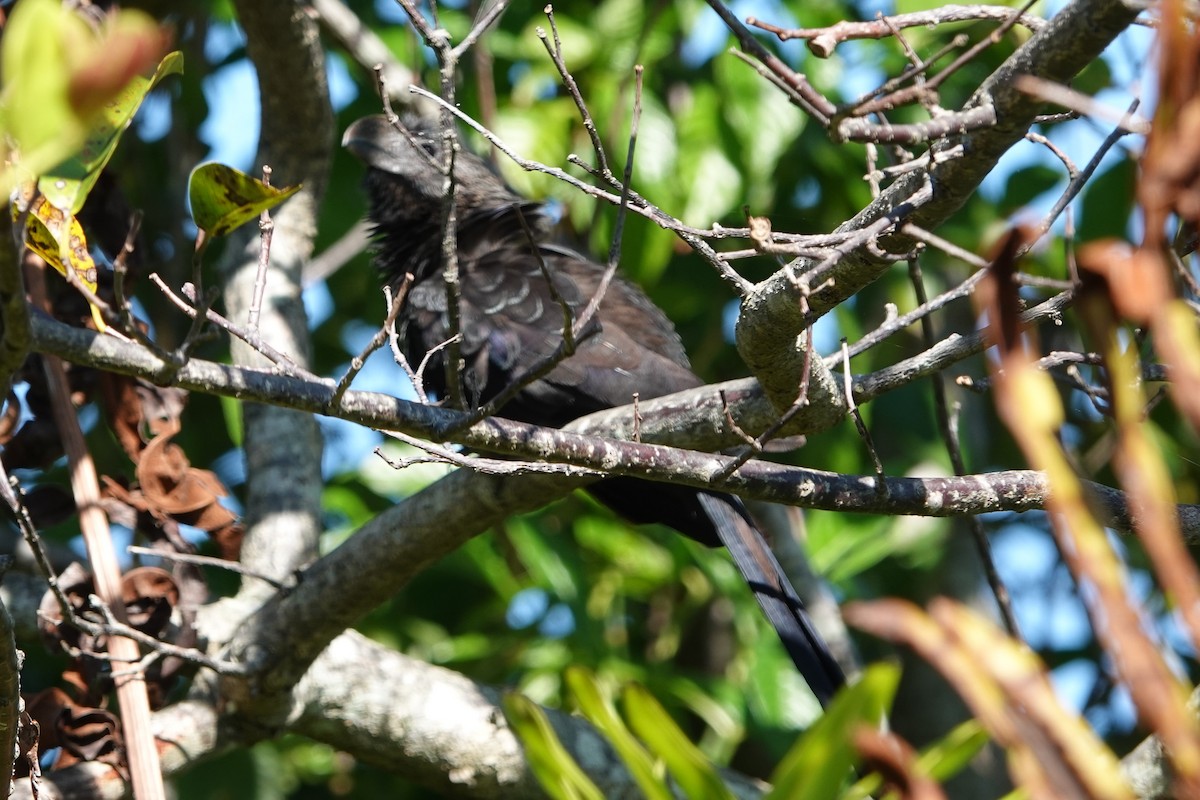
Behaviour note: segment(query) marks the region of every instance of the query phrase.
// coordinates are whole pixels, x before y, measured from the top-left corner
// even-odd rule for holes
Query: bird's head
[[[441,130],[434,124],[416,117],[408,117],[394,124],[381,114],[358,119],[345,132],[341,144],[368,167],[365,184],[371,205],[370,217],[380,228],[398,224],[411,224],[440,219],[441,204],[446,192],[443,151],[444,144]],[[461,217],[481,208],[509,203],[518,199],[481,158],[461,148],[455,158],[455,203]]]

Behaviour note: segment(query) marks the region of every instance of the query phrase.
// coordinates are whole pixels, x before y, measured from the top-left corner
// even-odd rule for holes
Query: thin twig
[[[1067,108],[1082,115],[1109,120],[1117,123],[1125,132],[1145,135],[1150,132],[1151,122],[1142,118],[1133,116],[1127,112],[1123,113],[1100,103],[1091,97],[1061,84],[1031,75],[1019,75],[1014,82],[1016,88],[1041,100]]]
[[[259,227],[260,231],[260,246],[259,257],[255,279],[253,286],[251,303],[248,312],[247,329],[257,336],[262,303],[265,292],[266,279],[270,258],[270,251],[274,226],[268,209],[264,208],[260,215]],[[271,166],[264,164],[262,168],[262,182],[266,187],[270,187]]]
[[[437,169],[443,177],[440,221],[442,266],[442,279],[446,294],[446,311],[448,335],[443,363],[447,400],[453,408],[466,409],[461,378],[462,360],[460,344],[462,340],[461,291],[458,252],[455,161],[459,145],[450,109],[455,107],[456,69],[461,52],[450,46],[447,32],[440,28],[431,28],[412,0],[398,0],[415,28],[435,54],[439,65],[441,112],[441,160]],[[475,25],[467,41],[473,41],[483,29]],[[436,15],[438,6],[434,2],[430,10]],[[416,148],[416,152],[423,152],[423,148]]]
[[[201,651],[194,648],[185,648],[155,638],[131,626],[124,620],[120,619],[114,609],[95,595],[90,595],[90,602],[102,615],[105,621],[103,625],[96,625],[84,621],[88,634],[107,636],[110,642],[110,651],[116,659],[124,658],[111,649],[111,643],[120,640],[135,642],[143,645],[152,650],[212,669],[219,674],[237,676],[249,674],[248,667],[244,664],[211,658]],[[131,652],[134,657],[129,663],[133,664],[140,663],[141,659],[135,646]],[[139,680],[144,680],[144,675],[140,672],[134,675],[131,670],[129,677]]]
[[[877,480],[876,487],[877,492],[886,490],[885,474],[882,463],[874,444],[873,439],[863,420],[854,396],[849,365],[849,353],[845,339],[842,339],[842,356],[844,387],[844,393],[848,409],[854,422],[857,431],[865,446]]]
[[[985,575],[1001,613],[1001,617],[1010,636],[1018,640],[1022,639],[1019,627],[1008,590],[996,567],[987,534],[979,517],[971,514],[967,519]],[[955,474],[960,476],[968,474],[959,440],[958,430],[952,418],[947,400],[945,380],[941,372],[931,376],[934,399],[935,417]],[[928,299],[918,258],[909,260],[909,273],[917,302],[921,305],[928,304]],[[922,336],[927,348],[935,344],[935,334],[930,316],[923,316],[921,320]]]
[[[389,346],[394,360],[401,368],[409,379],[420,403],[425,404],[429,402],[423,386],[423,381],[421,375],[413,369],[403,351],[400,340],[400,334],[394,323],[387,328]],[[399,316],[399,309],[401,305],[393,296],[390,286],[384,286],[383,291],[388,317],[395,319]],[[397,288],[397,295],[405,295],[414,280],[413,272],[406,272],[401,283]],[[428,359],[429,353],[424,357]]]
[[[217,557],[208,556],[192,553],[185,553],[161,550],[143,546],[129,545],[126,550],[131,554],[156,557],[164,560],[199,566],[210,566],[260,580],[270,585],[277,590],[287,590],[295,585],[295,579],[287,581],[280,581],[268,575],[247,568],[239,562]]]
[[[257,331],[245,330],[213,310],[205,303],[206,318],[216,325],[244,342],[257,352],[279,367],[281,372],[308,380],[321,382],[325,380],[299,366],[292,359],[263,340]],[[147,278],[157,286],[170,302],[190,317],[195,317],[200,306],[190,304],[196,302],[196,290],[190,283],[181,287],[183,298],[171,290],[157,273],[151,273]]]
[[[507,7],[508,0],[493,0],[492,5],[482,13],[466,36],[453,50],[455,59],[460,60],[467,50],[473,46],[487,29],[497,22],[499,18]]]
[[[824,28],[804,29],[785,29],[751,17],[746,20],[748,24],[774,34],[782,41],[793,39],[807,39],[809,48],[818,57],[827,58],[841,42],[857,39],[881,39],[892,35],[892,30],[914,27],[927,27],[957,22],[983,20],[1003,21],[1009,18],[1012,9],[996,5],[947,5],[926,11],[884,16],[868,21],[843,21]],[[1027,14],[1020,17],[1018,23],[1035,32],[1045,26],[1046,20]]]
[[[604,149],[595,123],[580,92],[577,83],[565,64],[560,37],[551,5],[546,5],[544,11],[550,26],[553,39],[553,45],[549,42],[543,29],[539,26],[536,31],[560,75],[561,81],[579,110],[583,123],[597,157],[598,168],[603,175],[611,174]]]
[[[1018,251],[1018,257],[1029,251],[1044,234],[1048,232],[1059,216],[1090,180],[1095,171],[1109,151],[1128,131],[1125,125],[1119,123],[1107,136],[1084,168],[1071,175],[1068,185],[1049,212],[1038,226],[1036,235]],[[1130,118],[1140,105],[1140,100],[1135,98],[1127,108],[1125,119]],[[1068,159],[1068,169],[1070,164]]]
[[[906,224],[901,229],[902,233],[945,250],[953,256],[959,258],[976,267],[977,271],[957,286],[940,294],[936,297],[907,313],[888,320],[873,331],[863,336],[849,348],[850,357],[854,357],[953,301],[971,295],[986,273],[982,270],[988,265],[985,260],[911,224]],[[826,359],[827,366],[833,367],[841,357],[831,356]]]
[[[826,98],[814,89],[804,76],[797,73],[764,47],[737,18],[731,10],[718,0],[707,0],[708,4],[720,17],[726,26],[734,35],[742,49],[751,54],[779,77],[781,84],[786,87],[788,98],[822,125],[827,127],[836,110],[835,106]]]
[[[0,494],[13,513],[26,544],[30,547],[39,570],[48,584],[65,620],[74,625],[75,615],[71,603],[58,580],[56,572],[26,505],[23,499],[23,492],[17,479],[7,475],[2,460],[0,460]]]
[[[404,305],[408,289],[411,285],[411,272],[399,286],[394,301],[389,297],[389,306],[383,326],[378,330],[359,354],[353,358],[346,372],[338,382],[331,400],[331,408],[337,408],[351,385],[354,379],[364,367],[369,356],[387,343],[389,335],[394,327],[396,319]]]
[[[628,189],[622,196],[606,269],[589,301],[570,327],[571,335],[563,338],[553,352],[524,371],[497,395],[470,415],[464,425],[469,427],[499,411],[521,391],[535,381],[546,375],[562,361],[572,355],[578,342],[589,330],[592,321],[597,314],[617,269],[624,224],[624,212],[628,205]],[[641,111],[642,91],[642,69],[639,64],[635,69],[636,89],[623,186],[629,187],[631,178]],[[548,282],[553,286],[549,271],[541,264]],[[570,308],[566,307],[563,314],[569,319]]]
[[[754,288],[754,284],[737,273],[702,237],[725,238],[728,234],[720,234],[687,226],[630,189],[626,200],[629,210],[639,214],[665,229],[673,232],[692,247],[696,252],[717,269],[722,278],[734,285],[741,295],[745,295]],[[440,97],[419,87],[411,86],[410,92],[429,99],[460,119],[524,170],[550,175],[588,195],[606,200],[616,206],[621,206],[623,193],[615,194],[591,185],[567,173],[561,169],[523,158],[492,132],[458,109],[448,104]]]

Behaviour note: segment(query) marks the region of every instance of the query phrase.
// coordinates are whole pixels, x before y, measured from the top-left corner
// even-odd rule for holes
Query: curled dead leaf
[[[131,569],[122,576],[122,593],[130,625],[150,635],[157,637],[164,633],[170,621],[173,608],[178,604],[179,590],[173,577],[165,569],[144,566]]]
[[[164,513],[173,516],[198,511],[215,502],[217,498],[227,495],[223,486],[211,471],[193,468],[182,449],[170,442],[170,435],[159,435],[147,445],[137,467],[137,478],[143,494],[148,502]]]
[[[103,709],[76,702],[68,693],[58,688],[50,688],[26,699],[27,713],[40,729],[40,748],[43,752],[56,748],[62,748],[51,768],[59,769],[84,761],[102,761],[123,770],[125,766],[120,724],[116,716]]]

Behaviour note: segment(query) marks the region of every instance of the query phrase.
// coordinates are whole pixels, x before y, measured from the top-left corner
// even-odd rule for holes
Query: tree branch
[[[929,181],[934,195],[907,220],[923,228],[934,229],[965,203],[1002,155],[1022,138],[1036,117],[1041,103],[1016,87],[1016,78],[1023,74],[1036,74],[1048,80],[1065,82],[1094,60],[1111,41],[1134,21],[1139,9],[1121,0],[1075,0],[1025,43],[976,91],[964,109],[992,105],[997,119],[996,125],[934,145],[932,167],[903,175],[858,215],[838,228],[839,232],[865,229],[892,212]],[[838,262],[832,273],[811,281],[804,274],[814,266],[812,259],[799,259],[761,284],[745,299],[737,328],[738,350],[755,375],[772,380],[767,386],[773,404],[781,410],[789,406],[788,387],[797,385],[804,370],[804,348],[800,342],[811,322],[881,276],[893,262],[885,255],[906,252],[916,244],[913,238],[894,234],[880,241],[881,252],[863,246]],[[963,155],[939,161],[938,153],[959,145]]]
[[[302,266],[311,257],[317,224],[317,210],[324,193],[334,137],[333,120],[325,77],[325,63],[317,25],[301,2],[270,3],[259,0],[237,0],[238,17],[247,37],[247,51],[257,70],[262,106],[262,136],[258,162],[270,165],[280,185],[303,183],[301,191],[279,208],[274,217],[275,230],[270,246],[265,299],[260,323],[262,338],[303,366],[309,364],[308,326],[300,296]],[[279,407],[243,406],[244,444],[247,467],[247,529],[242,548],[242,562],[254,572],[280,579],[315,556],[321,525],[321,439],[315,418]],[[224,297],[228,318],[239,323],[249,316],[262,247],[253,229],[245,226],[236,233],[226,252]],[[260,354],[237,340],[230,345],[235,362],[248,364],[263,363]],[[242,589],[270,593],[270,586],[247,578]]]

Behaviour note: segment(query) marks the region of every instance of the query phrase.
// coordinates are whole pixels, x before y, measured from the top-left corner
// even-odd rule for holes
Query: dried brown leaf
[[[919,768],[916,752],[905,740],[893,733],[863,727],[854,732],[854,746],[862,757],[866,768],[879,774],[892,792],[902,800],[944,800],[945,794],[939,784]]]

